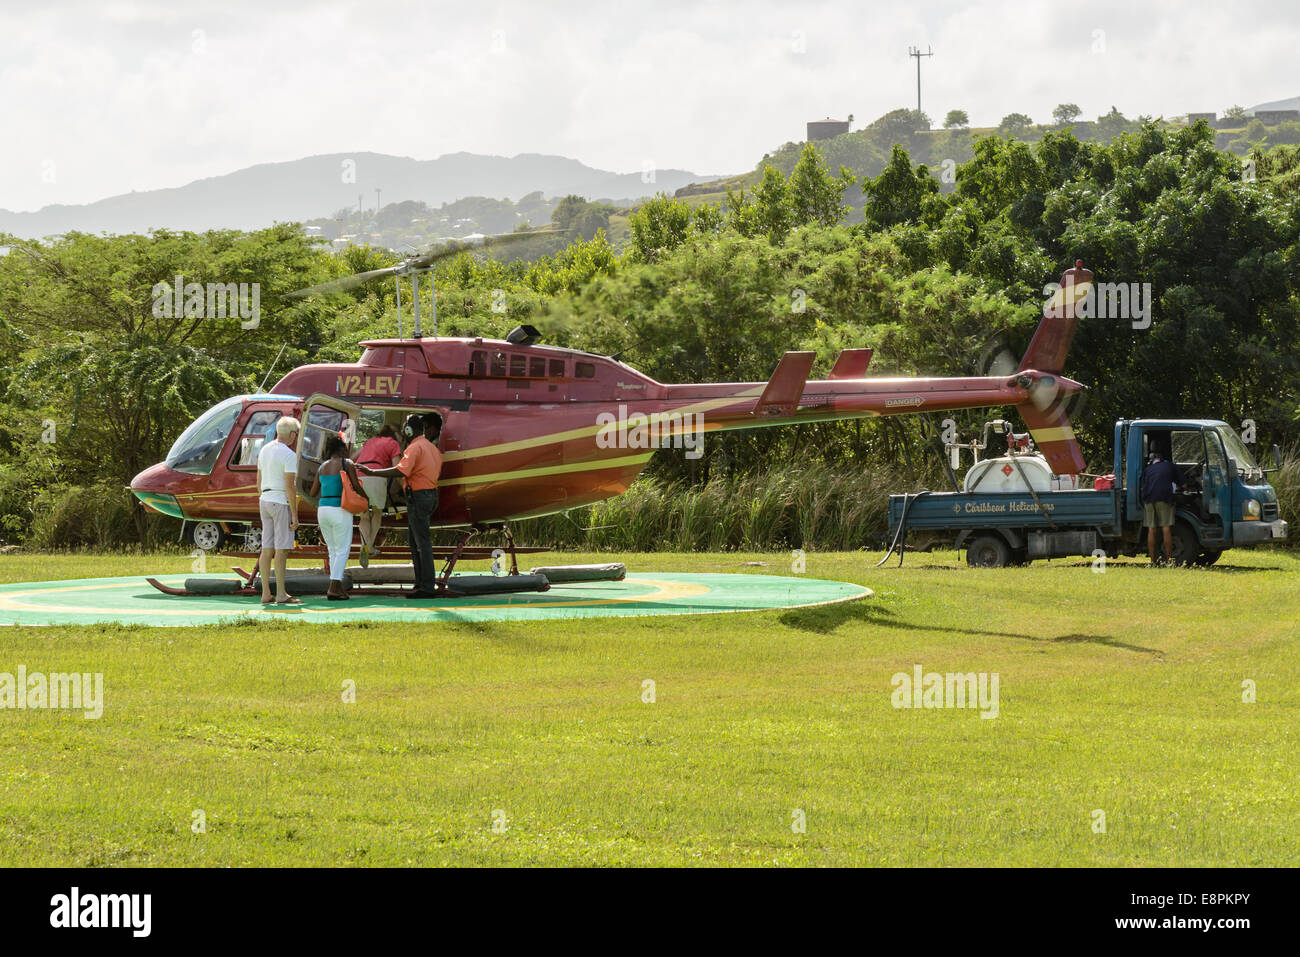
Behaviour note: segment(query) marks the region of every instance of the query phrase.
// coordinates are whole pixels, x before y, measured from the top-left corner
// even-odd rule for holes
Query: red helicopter
[[[1093,274],[1079,263],[1065,272],[1018,370],[1008,375],[952,378],[865,378],[872,349],[845,349],[825,380],[809,380],[813,352],[786,352],[768,382],[662,384],[615,358],[541,344],[536,330],[524,324],[504,339],[437,338],[435,305],[433,338],[421,335],[418,276],[457,247],[303,290],[303,294],[339,289],[384,276],[411,275],[416,294],[413,338],[401,338],[399,285],[399,338],[362,342],[363,353],[356,364],[309,364],[290,371],[267,393],[231,397],[208,410],[184,431],[163,461],[139,473],[130,487],[146,508],[194,522],[211,522],[229,532],[233,523],[258,523],[257,454],[280,416],[294,415],[304,426],[297,446],[301,523],[314,524],[315,506],[308,498],[327,434],[352,429],[358,443],[388,424],[400,428],[410,413],[441,415],[443,463],[434,527],[464,529],[459,545],[440,554],[451,559],[488,556],[492,550],[467,548],[468,537],[487,528],[503,529],[515,563],[508,523],[588,505],[624,492],[660,446],[672,444],[694,457],[708,433],[839,419],[1015,405],[1055,473],[1078,474],[1085,466],[1062,402],[1085,387],[1061,375],[1077,322],[1074,305],[1085,296]],[[261,546],[254,527],[242,551],[255,552]],[[395,514],[386,516],[386,527],[405,522]]]

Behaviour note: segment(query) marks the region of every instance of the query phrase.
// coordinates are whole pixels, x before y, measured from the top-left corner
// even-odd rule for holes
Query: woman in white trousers
[[[325,442],[324,457],[312,489],[312,497],[318,499],[317,520],[328,550],[330,569],[330,583],[326,598],[333,601],[349,600],[343,582],[353,538],[353,514],[341,506],[342,481],[349,481],[357,495],[365,495],[353,462],[345,456],[349,446],[341,436],[331,436]]]

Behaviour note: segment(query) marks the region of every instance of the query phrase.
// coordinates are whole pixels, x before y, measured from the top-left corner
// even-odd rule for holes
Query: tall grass
[[[940,478],[903,465],[879,462],[854,467],[790,463],[756,474],[714,478],[701,486],[649,477],[639,480],[624,494],[585,509],[512,524],[517,542],[595,551],[763,551],[799,548],[824,551],[880,547],[887,535],[887,506],[889,494],[945,486]],[[13,517],[27,523],[26,534],[9,534],[6,539],[40,550],[137,547],[129,492],[106,485],[83,488],[62,487],[41,492],[24,504],[25,515]],[[1286,453],[1281,469],[1268,475],[1278,494],[1281,516],[1297,528],[1287,544],[1300,542],[1300,448]],[[178,522],[159,518],[150,524],[148,548],[175,546]],[[447,534],[437,540],[453,541],[456,536]]]
[[[920,479],[895,466],[880,464],[857,468],[789,465],[755,475],[713,478],[701,487],[649,478],[638,481],[623,495],[584,510],[513,524],[517,541],[540,541],[564,547],[598,550],[619,549],[638,551],[754,551],[799,548],[818,550],[848,550],[878,546],[886,536],[888,494],[920,488]]]

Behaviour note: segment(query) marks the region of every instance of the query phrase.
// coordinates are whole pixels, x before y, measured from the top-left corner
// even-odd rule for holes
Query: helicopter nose
[[[182,475],[162,463],[158,463],[142,471],[133,478],[129,486],[131,491],[145,507],[156,512],[183,519],[184,515],[174,493]]]

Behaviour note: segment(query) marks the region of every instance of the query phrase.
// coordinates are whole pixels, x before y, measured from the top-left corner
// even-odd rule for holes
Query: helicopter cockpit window
[[[497,352],[492,355],[490,375],[495,376],[503,376],[507,375],[506,356],[505,352]]]
[[[231,463],[232,467],[256,467],[258,463],[258,456],[265,443],[274,437],[276,424],[282,413],[276,410],[259,411],[251,416],[243,432]]]
[[[583,362],[575,362],[575,377],[580,378],[592,378],[595,374],[595,367],[593,363]]]
[[[165,464],[173,470],[190,474],[206,475],[211,473],[220,455],[221,450],[234,425],[242,407],[242,398],[233,397],[208,410],[186,429],[173,445],[165,460]]]

